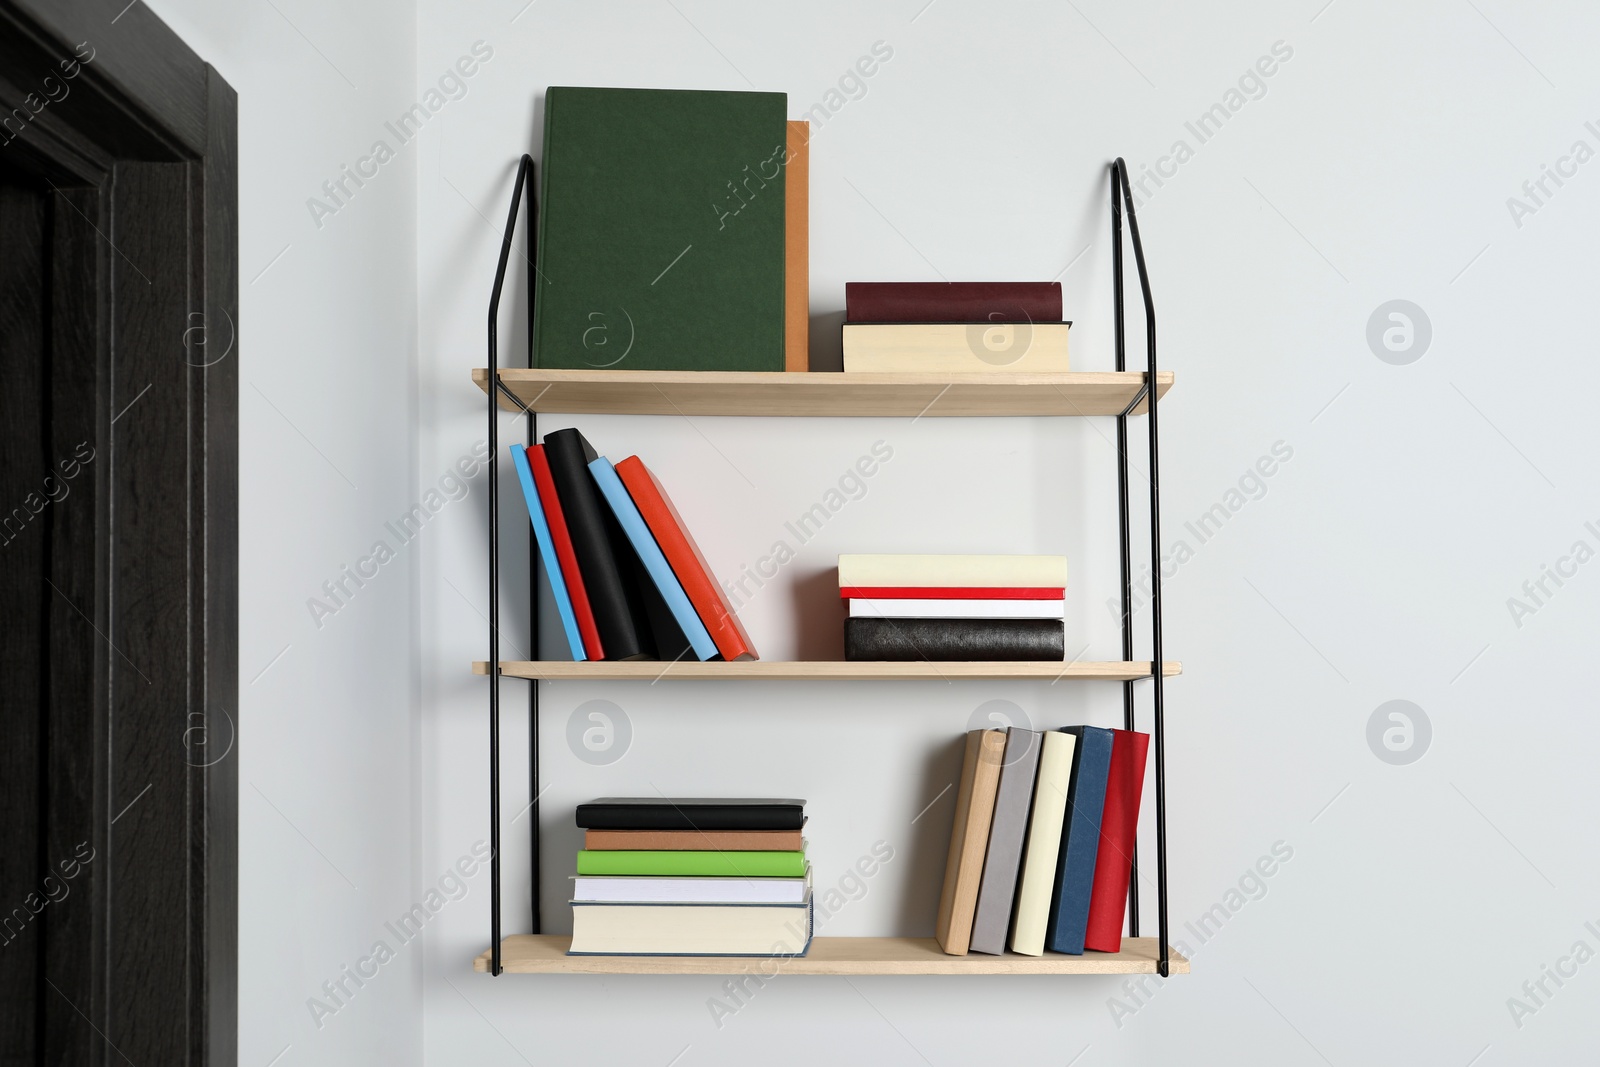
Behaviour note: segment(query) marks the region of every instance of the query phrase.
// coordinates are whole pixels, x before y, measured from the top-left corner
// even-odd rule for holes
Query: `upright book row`
[[[574,660],[696,659],[755,659],[757,653],[684,522],[657,479],[636,455],[612,465],[574,428],[547,433],[542,444],[510,448],[567,643]]]
[[[951,954],[1012,952],[1036,956],[1047,950],[1070,954],[1120,951],[1149,735],[1130,731],[1075,726],[1040,732],[1019,728],[971,731],[967,736],[955,818],[935,933],[943,950]]]

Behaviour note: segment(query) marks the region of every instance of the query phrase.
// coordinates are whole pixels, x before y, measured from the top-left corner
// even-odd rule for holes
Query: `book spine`
[[[1120,952],[1128,887],[1149,738],[1148,734],[1116,730],[1114,736],[1084,945],[1090,951]]]
[[[754,807],[699,805],[691,807],[662,804],[606,804],[584,803],[576,807],[576,825],[581,829],[607,830],[742,831],[746,830],[799,831],[805,825],[802,806],[763,805]]]
[[[588,659],[599,662],[605,658],[597,627],[556,488],[543,444],[537,444],[526,448],[526,455],[554,543],[560,571],[566,584],[576,622]]]
[[[604,457],[598,457],[589,464],[590,472],[619,522],[650,579],[655,585],[677,625],[700,661],[708,660],[718,654],[717,648],[695,610],[628,492],[609,461]]]
[[[802,847],[802,831],[654,831],[632,830],[586,830],[584,838],[584,848],[591,851],[646,850],[720,851],[799,851]]]
[[[1065,587],[933,586],[869,586],[854,585],[840,587],[840,596],[844,599],[967,599],[1064,600]]]
[[[803,373],[809,371],[809,154],[810,120],[797,120],[787,122],[787,147],[785,172],[785,371]]]
[[[796,878],[804,877],[807,863],[803,852],[706,852],[652,851],[581,851],[577,855],[576,874],[581,875],[599,875],[755,878],[760,877]]]
[[[553,538],[543,504],[532,474],[525,446],[515,443],[509,446],[514,467],[524,495],[538,549],[543,562],[572,658],[576,661],[585,660],[586,654],[568,591],[555,549]]]
[[[1014,283],[846,283],[846,321],[851,323],[962,322],[1012,321],[1054,322],[1063,319],[1061,283],[1018,282]]]
[[[1052,951],[1081,955],[1085,949],[1084,940],[1091,899],[1107,780],[1114,736],[1110,730],[1085,726],[1065,728],[1078,737],[1067,801],[1066,827],[1056,875],[1046,943]]]
[[[621,570],[605,520],[607,512],[587,467],[589,447],[577,430],[561,430],[547,435],[544,440],[545,450],[607,659],[617,660],[636,659],[651,651],[643,641],[634,603]]]
[[[852,661],[1061,661],[1064,657],[1064,624],[1058,620],[930,619],[849,618],[845,625],[845,659]]]

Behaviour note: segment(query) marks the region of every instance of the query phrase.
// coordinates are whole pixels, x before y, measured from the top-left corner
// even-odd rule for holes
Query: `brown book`
[[[807,119],[787,122],[787,172],[785,182],[785,371],[806,373],[809,369],[809,152],[810,123]]]
[[[968,953],[989,833],[999,782],[1006,736],[1004,730],[976,730],[968,732],[945,876],[936,923],[936,938],[946,954],[963,955]]]
[[[585,850],[593,851],[637,850],[642,851],[801,851],[803,830],[745,831],[645,830],[592,830],[585,830]]]

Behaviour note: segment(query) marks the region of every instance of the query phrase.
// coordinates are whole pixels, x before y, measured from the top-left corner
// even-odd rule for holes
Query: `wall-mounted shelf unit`
[[[498,310],[517,217],[526,192],[529,220],[536,220],[532,159],[524,154],[519,167],[489,308],[487,368],[472,371],[487,400],[489,537],[489,656],[471,669],[489,677],[491,904],[491,946],[474,961],[477,971],[555,974],[724,974],[776,967],[780,973],[836,975],[1155,974],[1188,973],[1188,960],[1170,949],[1167,909],[1164,678],[1180,674],[1181,665],[1163,659],[1159,500],[1159,408],[1174,379],[1156,367],[1155,320],[1139,232],[1123,160],[1111,166],[1115,372],[949,375],[542,370],[528,369],[498,368],[497,331]],[[977,680],[1116,681],[1123,685],[1123,727],[1135,730],[1135,685],[1148,681],[1152,707],[1158,937],[1139,937],[1138,854],[1129,886],[1129,934],[1118,953],[950,956],[931,939],[898,937],[817,937],[806,956],[789,958],[567,956],[568,937],[541,933],[538,693],[540,682],[906,680]],[[1120,661],[1032,662],[628,662],[504,661],[499,658],[499,416],[502,411],[523,412],[533,441],[539,413],[799,417],[950,417],[1111,416],[1117,424],[1122,626]],[[501,938],[500,697],[501,678],[529,679],[529,775],[532,897],[530,934]],[[1135,661],[1128,419],[1143,415],[1148,432],[1150,659]],[[1122,248],[1125,208],[1145,309],[1146,370],[1126,370]],[[534,227],[529,225],[529,302],[535,298]],[[539,558],[530,550],[530,598],[536,598]]]

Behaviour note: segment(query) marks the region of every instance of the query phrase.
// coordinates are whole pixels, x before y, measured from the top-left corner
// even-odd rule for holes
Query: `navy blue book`
[[[1046,935],[1046,948],[1055,952],[1078,955],[1084,954],[1086,933],[1113,742],[1113,730],[1076,725],[1062,730],[1076,736],[1062,844],[1058,852],[1057,869]]]

